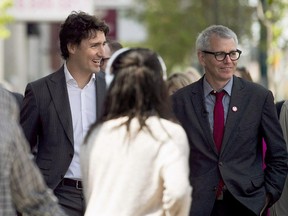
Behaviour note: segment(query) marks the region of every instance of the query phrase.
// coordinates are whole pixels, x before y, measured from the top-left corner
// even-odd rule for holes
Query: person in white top
[[[188,165],[189,149],[187,137],[182,127],[173,121],[167,89],[163,77],[165,73],[162,59],[156,53],[149,49],[141,48],[124,48],[114,53],[108,63],[107,69],[115,76],[107,93],[104,105],[104,113],[90,129],[80,150],[80,160],[86,208],[85,216],[99,215],[104,216],[164,216],[188,216],[192,201],[191,196],[192,189],[189,182],[189,169]]]

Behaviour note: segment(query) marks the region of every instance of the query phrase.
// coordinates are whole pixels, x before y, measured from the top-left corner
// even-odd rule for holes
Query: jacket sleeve
[[[20,122],[24,132],[25,136],[30,144],[31,150],[37,145],[37,141],[38,131],[40,129],[40,125],[39,114],[37,107],[37,103],[35,95],[31,84],[28,84],[25,91],[25,96],[23,100],[20,116]]]
[[[62,209],[58,206],[57,199],[52,192],[46,185],[39,170],[32,160],[32,156],[29,152],[29,148],[25,138],[19,126],[15,124],[13,131],[13,135],[9,147],[12,154],[10,180],[12,195],[13,202],[16,206],[18,211],[25,214],[32,216],[64,216],[65,214]]]
[[[175,131],[177,138],[168,142],[162,147],[160,155],[161,161],[163,162],[162,171],[162,175],[164,183],[163,205],[166,215],[185,216],[189,214],[191,202],[192,198],[191,197],[192,188],[189,182],[189,167],[188,162],[189,152],[188,141],[184,131]],[[177,140],[177,142],[174,141]]]

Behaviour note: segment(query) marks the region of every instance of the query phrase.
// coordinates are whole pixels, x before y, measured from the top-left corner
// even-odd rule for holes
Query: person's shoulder
[[[10,92],[14,97],[16,100],[19,107],[20,108],[21,108],[24,97],[23,94],[16,92],[12,91],[14,92]]]
[[[13,118],[13,119],[18,121],[19,113],[17,102],[16,100],[11,93],[7,90],[0,87],[0,116],[4,117],[8,116],[8,118]],[[1,119],[3,120],[2,117]]]
[[[186,97],[184,96],[189,95],[198,91],[202,84],[202,79],[199,80],[184,87],[176,91],[172,96],[173,98],[182,97]]]
[[[52,80],[65,79],[64,68],[63,66],[56,71],[50,73],[44,76],[32,81],[27,84],[29,85],[34,85],[32,86],[42,85],[48,80]]]
[[[202,79],[199,80],[191,84],[180,89],[173,94],[171,95],[172,105],[174,106],[178,106],[181,104],[183,105],[187,103],[190,103],[192,98],[195,98],[197,94],[198,96],[203,94],[203,84]]]
[[[269,89],[268,89],[259,83],[250,81],[239,77],[234,76],[234,81],[236,84],[237,85],[251,93],[251,94],[256,93],[263,93],[267,94],[269,91]]]
[[[163,125],[167,131],[171,133],[171,135],[187,136],[186,135],[186,134],[183,128],[179,123],[173,122],[173,121],[161,118],[160,119],[161,125]]]
[[[288,100],[281,100],[283,101],[276,102],[276,107],[278,107],[281,112],[281,108],[286,107],[284,108],[288,110]]]
[[[10,91],[8,91],[8,90],[1,87],[0,88],[0,98],[1,98],[0,102],[5,104],[6,102],[6,104],[11,103],[8,101],[12,101],[9,99],[13,98],[13,97]]]

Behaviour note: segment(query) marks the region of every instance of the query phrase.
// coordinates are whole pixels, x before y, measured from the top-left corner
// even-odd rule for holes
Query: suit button
[[[223,166],[223,162],[219,162],[218,164],[219,166]]]
[[[216,191],[217,189],[216,185],[213,189],[213,191]]]
[[[70,158],[73,158],[73,154],[69,153],[71,154],[69,154]]]

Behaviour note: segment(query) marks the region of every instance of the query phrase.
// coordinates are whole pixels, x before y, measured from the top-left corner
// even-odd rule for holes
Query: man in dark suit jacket
[[[90,126],[98,118],[101,113],[102,105],[106,89],[105,79],[103,75],[98,73],[100,69],[100,62],[104,52],[104,46],[106,42],[106,35],[109,31],[108,26],[102,21],[95,17],[82,12],[72,12],[62,25],[59,36],[60,40],[60,46],[62,55],[65,60],[64,64],[58,71],[38,80],[28,84],[25,91],[25,95],[21,112],[21,124],[32,149],[37,148],[35,160],[41,171],[48,186],[53,189],[55,194],[66,213],[71,216],[79,216],[84,214],[84,205],[79,158],[79,149]]]
[[[287,172],[287,157],[286,146],[278,119],[272,93],[260,85],[233,76],[241,51],[237,49],[238,43],[236,34],[230,29],[220,25],[213,25],[204,30],[198,37],[196,42],[198,59],[205,71],[204,76],[198,81],[177,91],[173,96],[173,108],[178,119],[186,131],[189,139],[190,147],[190,179],[193,190],[191,212],[191,216],[220,216],[256,216],[263,212],[280,197]],[[214,117],[213,113],[215,97],[210,91],[219,92],[225,90],[225,95],[223,99],[225,125],[221,149],[217,150],[213,139]],[[262,137],[266,142],[267,146],[266,161],[266,169],[262,170]]]

